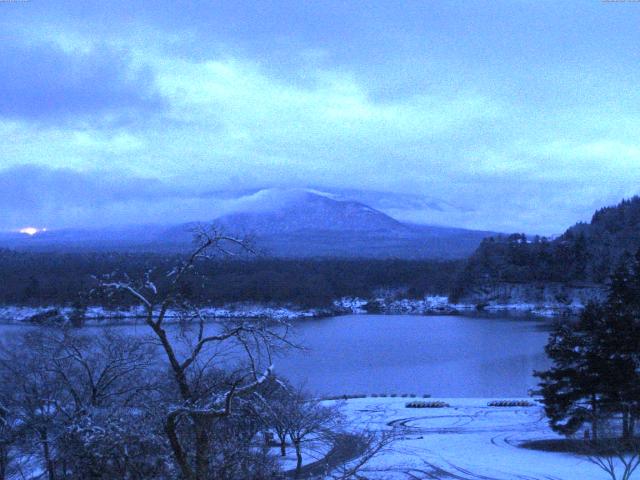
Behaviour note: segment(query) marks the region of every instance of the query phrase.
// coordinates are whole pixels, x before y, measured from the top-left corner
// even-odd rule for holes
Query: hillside
[[[617,205],[599,209],[588,223],[579,223],[569,228],[564,234],[553,240],[538,237],[528,238],[522,234],[486,238],[471,257],[457,280],[453,295],[456,299],[472,296],[497,286],[508,284],[563,284],[578,288],[589,288],[603,285],[625,255],[634,255],[640,247],[640,197],[636,196]]]

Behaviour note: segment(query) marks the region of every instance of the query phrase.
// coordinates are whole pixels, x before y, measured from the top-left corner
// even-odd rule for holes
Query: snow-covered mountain
[[[269,189],[256,192],[244,205],[244,210],[226,214],[215,219],[216,222],[227,229],[235,231],[250,231],[256,234],[275,235],[313,230],[349,232],[374,232],[401,233],[407,231],[407,227],[398,221],[383,213],[359,202],[337,199],[324,193],[301,189],[286,190],[278,189]]]
[[[285,257],[302,257],[455,258],[465,257],[473,252],[481,240],[493,233],[436,226],[414,225],[403,223],[380,211],[359,202],[308,189],[266,189],[241,197],[217,212],[213,212],[210,219],[202,223],[214,223],[228,233],[239,235],[251,235],[259,248],[268,254]],[[16,248],[54,249],[183,251],[189,248],[196,223],[191,222],[172,226],[149,225],[96,230],[70,230],[50,231],[27,238],[23,235],[0,236],[0,245]]]

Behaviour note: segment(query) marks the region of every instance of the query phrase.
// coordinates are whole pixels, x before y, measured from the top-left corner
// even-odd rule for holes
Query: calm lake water
[[[295,350],[276,360],[276,372],[317,394],[330,395],[365,393],[414,393],[418,395],[428,394],[441,397],[497,397],[526,396],[529,390],[536,387],[537,380],[532,375],[533,369],[544,369],[549,365],[543,350],[548,336],[548,322],[520,318],[496,317],[385,315],[349,315],[337,317],[297,321],[294,336],[296,342],[307,347],[303,351]],[[134,334],[149,333],[144,325],[120,327]],[[0,326],[0,332],[4,334],[26,328],[17,326]]]
[[[297,339],[308,348],[303,352],[293,352],[278,362],[275,368],[297,383],[304,381],[310,390],[323,394],[364,393],[411,393],[453,397],[527,396],[529,389],[537,387],[537,379],[531,375],[534,369],[546,369],[549,364],[544,352],[548,336],[548,322],[511,318],[488,318],[460,316],[361,315],[344,316],[306,321],[297,330]]]

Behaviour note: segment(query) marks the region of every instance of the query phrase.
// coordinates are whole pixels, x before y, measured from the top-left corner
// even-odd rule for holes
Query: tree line
[[[232,302],[291,303],[305,307],[321,307],[329,305],[335,299],[347,296],[373,297],[380,289],[400,289],[403,295],[417,298],[429,294],[447,294],[463,261],[440,261],[389,259],[279,259],[263,257],[249,257],[236,259],[220,258],[199,266],[202,276],[190,284],[184,294],[194,301],[213,306]],[[105,304],[109,299],[89,295],[97,285],[97,278],[115,272],[137,278],[153,268],[168,268],[176,262],[184,260],[184,256],[147,253],[66,253],[22,252],[0,249],[0,270],[2,277],[0,284],[0,303],[16,305]],[[130,305],[132,301],[124,295],[113,299],[123,305]]]
[[[640,197],[636,196],[617,205],[598,210],[593,216],[590,223],[579,223],[568,229],[564,234],[552,240],[541,236],[528,237],[523,234],[486,238],[461,270],[452,289],[452,297],[457,298],[462,297],[476,286],[499,283],[560,282],[565,283],[578,282],[605,283],[614,272],[615,267],[625,255],[632,254],[640,247]]]

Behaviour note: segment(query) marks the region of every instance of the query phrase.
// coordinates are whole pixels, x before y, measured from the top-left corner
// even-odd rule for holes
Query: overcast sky
[[[32,0],[0,3],[0,228],[94,226],[213,218],[230,199],[264,188],[306,187],[359,198],[404,220],[492,230],[554,234],[579,220],[588,220],[594,209],[640,192],[640,3],[590,0],[358,2],[354,1],[140,1],[71,2]]]

